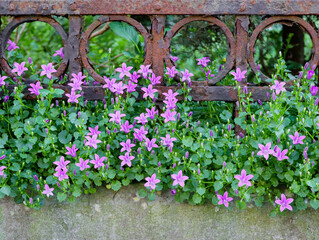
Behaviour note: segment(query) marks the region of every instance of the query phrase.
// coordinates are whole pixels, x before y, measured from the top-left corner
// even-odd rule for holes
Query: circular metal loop
[[[274,24],[279,23],[284,24],[288,21],[289,22],[296,23],[307,31],[311,37],[313,43],[314,53],[310,62],[310,66],[316,66],[318,65],[319,57],[319,41],[316,30],[306,21],[299,17],[295,16],[275,16],[267,19],[261,22],[252,33],[248,46],[248,58],[249,64],[254,72],[255,74],[257,71],[257,65],[254,58],[254,48],[258,37],[261,33],[261,32]],[[269,77],[265,75],[265,74],[261,72],[260,74],[261,78],[264,83],[268,84],[270,84],[264,81],[267,79],[269,79]]]
[[[89,62],[89,60],[87,56],[87,54],[89,50],[89,39],[92,33],[99,27],[103,24],[108,22],[119,21],[125,22],[129,24],[135,28],[143,36],[145,43],[145,59],[144,64],[146,64],[150,62],[150,53],[151,53],[150,49],[149,49],[151,45],[150,42],[150,38],[149,34],[142,24],[133,19],[126,16],[117,16],[114,15],[110,16],[103,16],[99,18],[89,26],[83,35],[82,35],[80,43],[80,54],[83,65],[91,76],[97,81],[101,83],[104,83],[104,78],[99,75],[94,69]]]
[[[176,23],[172,28],[166,35],[165,37],[165,41],[169,47],[173,37],[183,28],[183,26],[191,22],[198,21],[205,21],[211,23],[211,25],[216,25],[221,28],[221,29],[225,35],[228,41],[229,46],[228,47],[228,53],[226,59],[225,68],[221,71],[212,79],[208,82],[208,85],[215,85],[215,84],[223,79],[233,67],[234,65],[236,53],[235,44],[235,39],[232,33],[228,27],[221,21],[218,19],[214,17],[191,16],[183,19]],[[165,56],[165,62],[168,67],[174,66],[170,58],[169,54]]]
[[[12,78],[17,77],[16,73],[12,73],[12,69],[9,64],[7,60],[6,53],[6,48],[7,42],[11,34],[17,26],[18,27],[21,23],[32,22],[37,21],[44,22],[52,26],[59,34],[61,36],[64,47],[67,45],[67,41],[68,37],[66,33],[63,28],[57,21],[50,17],[40,16],[21,16],[19,17],[15,17],[5,28],[2,33],[3,38],[2,39],[0,49],[1,54],[0,55],[0,63],[1,67],[8,76]],[[54,75],[59,78],[65,71],[67,67],[68,63],[68,59],[66,55],[66,53],[57,71]]]

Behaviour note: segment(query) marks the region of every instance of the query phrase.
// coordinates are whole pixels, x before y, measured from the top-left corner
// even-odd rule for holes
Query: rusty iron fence
[[[87,55],[90,35],[104,23],[115,21],[121,21],[130,24],[143,36],[145,43],[145,64],[151,64],[153,71],[156,75],[163,76],[164,72],[164,66],[172,67],[173,63],[170,58],[170,46],[172,38],[188,23],[196,21],[205,21],[220,28],[227,38],[228,52],[224,69],[218,73],[215,77],[207,82],[193,82],[191,95],[195,101],[223,101],[234,102],[238,100],[237,91],[231,86],[216,86],[231,70],[239,67],[242,71],[250,67],[255,74],[257,70],[257,65],[254,59],[254,48],[258,37],[262,31],[276,23],[295,23],[305,30],[310,36],[313,44],[312,55],[310,66],[317,66],[319,59],[319,39],[316,27],[303,19],[301,15],[319,15],[319,0],[184,0],[0,0],[0,16],[12,16],[13,20],[5,27],[0,36],[0,64],[1,70],[11,77],[15,76],[12,72],[6,56],[6,49],[7,41],[16,27],[25,22],[41,21],[51,25],[61,37],[64,45],[64,58],[55,75],[59,77],[68,70],[69,75],[86,69],[89,74],[97,81],[102,83],[103,79],[91,65]],[[87,86],[83,88],[85,98],[89,100],[104,99],[104,90],[98,86]],[[267,91],[270,89],[266,86],[248,86],[254,100],[267,100]],[[167,15],[184,15],[185,17],[174,25],[166,34],[164,30]],[[236,15],[234,31],[230,30],[218,17],[220,15]],[[128,15],[149,15],[151,22],[151,29],[147,30],[143,25]],[[252,15],[263,15],[265,19],[260,22],[258,26],[249,33],[250,19]],[[83,31],[83,19],[84,15],[102,15],[94,22]],[[66,17],[69,21],[69,27],[67,32],[52,16],[54,15]],[[163,83],[156,87],[159,91],[159,97],[170,88],[176,88],[176,86],[167,86]],[[71,91],[67,86],[55,86],[62,88],[66,91]],[[261,77],[264,81],[268,77],[261,73]],[[248,84],[244,80],[243,85]]]

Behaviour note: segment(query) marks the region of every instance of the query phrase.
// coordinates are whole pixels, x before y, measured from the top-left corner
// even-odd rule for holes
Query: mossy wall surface
[[[47,240],[51,239],[58,240],[125,239],[136,239],[140,240],[149,239],[229,239],[299,239],[319,239],[319,211],[309,210],[292,213],[288,212],[283,216],[272,218],[268,216],[272,206],[267,206],[260,208],[250,206],[245,210],[238,210],[234,207],[231,212],[223,207],[219,208],[209,204],[201,206],[193,206],[176,202],[169,192],[161,194],[155,201],[151,202],[146,199],[142,199],[137,196],[138,189],[144,186],[137,184],[122,188],[119,192],[115,193],[114,191],[103,188],[98,189],[97,193],[80,197],[73,203],[59,203],[55,200],[47,201],[45,206],[39,210],[28,209],[23,205],[16,205],[12,199],[1,199],[0,204],[0,239],[9,240],[13,239],[22,240]]]

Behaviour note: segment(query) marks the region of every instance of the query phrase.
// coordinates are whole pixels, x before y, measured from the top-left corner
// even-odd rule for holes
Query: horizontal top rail
[[[118,14],[122,15],[126,14],[165,15],[178,15],[182,14],[189,15],[306,15],[319,15],[319,7],[318,0],[246,0],[242,1],[234,0],[148,0],[0,0],[0,15],[87,15]]]

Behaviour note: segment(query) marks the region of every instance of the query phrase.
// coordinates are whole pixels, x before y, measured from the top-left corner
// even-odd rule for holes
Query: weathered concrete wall
[[[234,209],[230,211],[224,208],[218,208],[210,204],[203,206],[193,206],[186,204],[180,204],[168,193],[164,193],[153,202],[137,198],[137,191],[143,185],[134,185],[121,189],[118,193],[102,188],[92,195],[81,197],[73,203],[58,203],[54,201],[47,201],[47,205],[40,210],[31,210],[21,205],[16,205],[12,199],[4,199],[0,201],[0,239],[9,240],[13,239],[22,240],[45,240],[54,239],[61,240],[122,239],[136,239],[140,240],[149,239],[231,239],[290,239],[319,239],[319,211],[310,210],[293,213],[288,212],[285,216],[273,218],[268,217],[270,207],[258,208],[254,206],[242,211]]]

